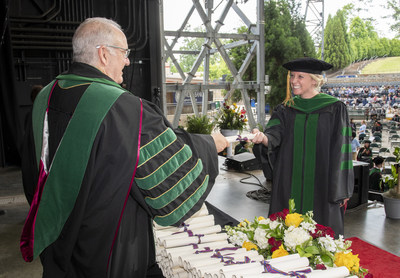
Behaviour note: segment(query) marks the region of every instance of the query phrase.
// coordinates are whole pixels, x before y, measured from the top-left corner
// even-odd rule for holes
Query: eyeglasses
[[[120,50],[124,52],[124,57],[127,58],[129,57],[131,50],[132,49],[128,49],[116,46],[110,45],[106,45],[108,44],[104,45],[103,46],[115,48]],[[98,49],[103,45],[97,45],[96,48]]]

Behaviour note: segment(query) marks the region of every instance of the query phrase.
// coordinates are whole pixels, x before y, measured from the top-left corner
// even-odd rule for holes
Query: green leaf
[[[289,213],[291,213],[295,212],[296,208],[295,210],[295,203],[294,199],[289,199]]]
[[[330,256],[329,256],[325,254],[323,255],[321,255],[321,259],[326,266],[333,267],[333,261]]]
[[[315,246],[308,246],[310,247],[306,247],[305,250],[307,252],[313,254],[318,254],[320,253],[318,248]]]

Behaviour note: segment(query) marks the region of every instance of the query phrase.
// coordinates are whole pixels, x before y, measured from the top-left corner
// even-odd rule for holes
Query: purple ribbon
[[[183,233],[189,231],[188,228],[190,225],[188,224],[183,223],[179,226],[184,228],[183,231],[179,231],[179,232],[172,233],[172,235]]]
[[[301,274],[303,273],[310,273],[311,271],[311,269],[307,269],[296,271],[285,272],[273,267],[273,266],[269,264],[269,262],[264,260],[260,263],[264,266],[264,272],[262,273],[276,273],[288,276],[299,278],[306,278],[306,275]]]
[[[214,250],[208,247],[204,247],[204,249],[203,250],[199,250],[194,253],[196,254],[203,253],[207,253],[215,251]]]
[[[224,262],[225,263],[224,265],[242,264],[246,264],[252,262],[250,258],[246,256],[244,257],[244,261],[234,261],[234,257],[228,256],[230,255],[234,255],[234,253],[231,253],[223,255],[218,251],[216,249],[216,252],[210,257],[213,258],[217,258],[221,259],[220,262]],[[226,248],[226,250],[230,250],[230,248]],[[224,247],[223,249],[225,249]]]

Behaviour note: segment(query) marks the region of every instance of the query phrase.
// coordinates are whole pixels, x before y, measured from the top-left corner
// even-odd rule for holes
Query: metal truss
[[[206,113],[208,109],[208,90],[225,89],[229,92],[225,97],[227,100],[235,89],[239,89],[246,109],[250,127],[255,127],[256,123],[251,110],[250,99],[247,92],[250,89],[256,90],[258,99],[257,106],[257,122],[264,125],[265,117],[265,79],[264,24],[264,0],[257,0],[257,21],[255,24],[251,22],[238,6],[234,0],[226,0],[226,4],[221,14],[212,26],[213,19],[213,0],[204,0],[204,9],[198,0],[192,0],[193,4],[182,24],[178,30],[171,31],[161,28],[163,45],[163,64],[170,57],[183,81],[182,84],[175,84],[167,85],[165,81],[165,72],[163,75],[163,109],[165,114],[167,110],[166,103],[166,91],[174,91],[179,95],[172,125],[177,128],[183,107],[185,95],[189,95],[195,115],[199,115],[194,94],[194,92],[203,92],[202,113]],[[217,52],[219,53],[229,69],[234,79],[233,82],[225,82],[222,84],[213,84],[209,82],[209,72],[210,56]],[[248,28],[249,32],[246,34],[224,33],[218,33],[223,25],[229,10],[233,10],[242,20]],[[199,51],[182,51],[173,49],[180,37],[194,37],[205,38],[205,42]],[[240,46],[250,44],[250,49],[240,69],[236,69],[229,55],[227,50]],[[175,56],[177,54],[191,54],[198,55],[190,71],[185,73],[180,66]],[[186,32],[184,30],[194,12],[198,13],[205,28],[205,32]],[[242,78],[251,61],[255,57],[257,57],[257,81],[249,82],[244,82]],[[201,84],[190,84],[202,62],[204,66],[203,81]],[[220,39],[233,39],[235,42],[224,45]],[[168,42],[167,37],[173,37],[171,44]],[[163,23],[163,17],[161,14],[161,20]],[[211,48],[214,43],[215,48]]]
[[[307,4],[305,12],[305,22],[310,34],[314,41],[315,47],[321,48],[321,59],[324,60],[324,0],[307,0]]]

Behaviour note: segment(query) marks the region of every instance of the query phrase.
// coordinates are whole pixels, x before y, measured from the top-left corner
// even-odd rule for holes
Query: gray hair
[[[115,41],[115,31],[118,30],[123,32],[120,25],[114,21],[106,18],[98,17],[93,18],[89,18],[82,22],[76,30],[72,39],[73,53],[73,62],[80,62],[95,66],[98,60],[96,45],[113,44]]]

